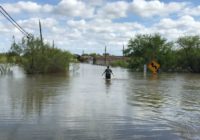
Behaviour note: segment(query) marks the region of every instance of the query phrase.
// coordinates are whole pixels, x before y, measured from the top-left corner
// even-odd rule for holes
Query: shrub
[[[22,61],[21,63],[25,70],[28,74],[39,74],[50,73],[65,72],[67,68],[69,65],[70,60],[72,57],[72,56],[69,52],[65,51],[63,51],[50,45],[51,44],[41,42],[39,38],[35,38],[34,37],[27,39],[23,38],[21,43],[20,44],[22,51],[21,58],[22,56]]]

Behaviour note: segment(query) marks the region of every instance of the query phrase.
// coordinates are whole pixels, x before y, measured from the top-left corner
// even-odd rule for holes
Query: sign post
[[[147,66],[148,65],[144,64],[144,76],[146,76],[147,70]]]

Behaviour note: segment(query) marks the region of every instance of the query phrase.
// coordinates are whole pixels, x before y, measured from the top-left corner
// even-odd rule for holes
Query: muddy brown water
[[[200,139],[200,74],[179,74],[178,73],[170,74],[162,73],[156,76],[149,74],[145,76],[141,73],[132,72],[126,69],[118,68],[112,68],[114,75],[113,80],[107,81],[100,75],[104,72],[105,67],[86,64],[80,64],[80,68],[76,70],[67,72],[66,74],[36,75],[34,76],[26,75],[20,67],[13,67],[13,74],[0,76],[0,140],[134,140],[153,140],[157,139],[168,140],[196,140]]]

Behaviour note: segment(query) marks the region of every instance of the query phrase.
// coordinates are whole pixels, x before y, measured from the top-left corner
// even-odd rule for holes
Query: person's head
[[[109,66],[106,67],[109,69]]]

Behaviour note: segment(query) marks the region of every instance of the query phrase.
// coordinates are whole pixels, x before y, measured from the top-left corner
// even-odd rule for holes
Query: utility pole
[[[15,36],[13,34],[13,43],[15,46]]]
[[[41,44],[43,44],[42,29],[41,24],[40,20],[39,19],[39,24],[40,36]]]
[[[105,53],[104,51],[105,59],[105,65],[107,65],[107,47],[105,45]]]
[[[123,51],[122,49],[123,58],[125,56],[124,52],[125,48],[124,47],[124,43],[123,46]]]
[[[40,39],[41,43],[42,53],[44,53],[43,40],[42,33],[42,29],[40,19],[39,22],[39,27],[40,35]]]
[[[52,47],[54,48],[55,46],[54,41],[53,39]]]

